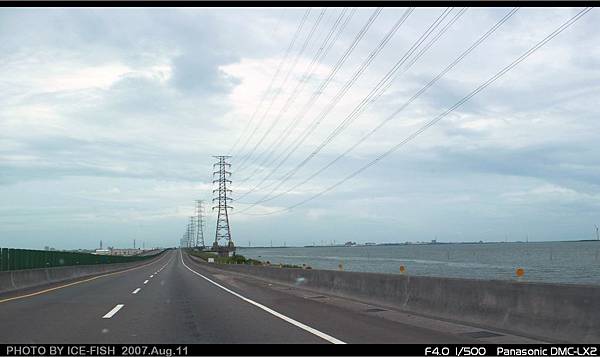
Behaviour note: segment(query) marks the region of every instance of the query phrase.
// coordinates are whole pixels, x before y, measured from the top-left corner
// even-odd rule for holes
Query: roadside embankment
[[[133,267],[143,265],[153,261],[164,253],[160,253],[155,256],[147,259],[133,262],[123,263],[84,265],[80,265],[35,269],[29,269],[6,271],[0,272],[0,293],[3,293],[61,282],[95,275],[123,270]]]
[[[584,343],[595,343],[600,341],[600,286],[577,285],[448,278],[387,274],[273,267],[237,264],[210,264],[192,256],[198,263],[224,270],[319,292],[358,300],[426,316],[500,330],[545,340]]]

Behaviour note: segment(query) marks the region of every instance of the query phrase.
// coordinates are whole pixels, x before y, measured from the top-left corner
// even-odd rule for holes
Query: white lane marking
[[[201,277],[216,286],[247,302],[289,323],[302,329],[334,344],[346,344],[346,343],[329,335],[293,319],[282,314],[263,305],[245,297],[225,287],[214,281],[199,273],[187,266],[183,260],[183,256],[180,250],[181,257],[181,261],[184,266],[193,273]]]
[[[153,278],[154,275],[150,275],[150,278]]]
[[[148,282],[148,280],[146,280],[142,283],[145,284],[149,283]]]
[[[132,294],[136,294],[142,289],[138,288],[136,289],[132,292]]]
[[[114,316],[120,309],[124,307],[124,305],[122,304],[117,304],[115,307],[101,318],[108,319]]]

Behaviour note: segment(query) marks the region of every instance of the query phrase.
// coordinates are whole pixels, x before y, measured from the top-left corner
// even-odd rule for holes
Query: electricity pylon
[[[188,248],[189,248],[189,229],[187,229],[184,233],[182,238],[183,244],[182,246]]]
[[[195,235],[195,229],[196,231],[195,224],[195,216],[190,216],[190,221],[188,225],[189,235],[189,245],[192,249],[195,245],[195,240],[196,242]]]
[[[196,200],[196,246],[202,248],[200,249],[205,249],[204,232],[204,225],[205,225],[203,217],[203,200]]]
[[[218,171],[213,171],[213,177],[218,174],[218,179],[213,179],[213,184],[218,182],[218,188],[213,190],[213,194],[218,193],[217,197],[213,198],[212,202],[218,201],[218,205],[212,207],[213,211],[216,207],[218,210],[215,235],[215,240],[213,244],[213,251],[219,251],[219,242],[222,238],[226,244],[227,251],[234,251],[235,249],[231,235],[231,231],[228,216],[228,209],[234,208],[228,205],[228,201],[233,200],[227,195],[232,191],[227,188],[227,184],[231,184],[232,181],[229,179],[231,172],[226,169],[231,167],[231,164],[225,161],[231,156],[213,156],[219,160],[213,167],[217,166],[219,167]]]

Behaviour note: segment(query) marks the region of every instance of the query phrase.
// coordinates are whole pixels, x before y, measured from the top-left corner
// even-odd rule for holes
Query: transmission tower
[[[186,227],[186,231],[185,235],[186,239],[186,245],[188,248],[192,248],[192,229],[191,224],[189,221]]]
[[[212,167],[218,166],[219,167],[218,171],[213,171],[213,179],[216,174],[219,178],[213,180],[213,184],[218,182],[218,188],[213,190],[213,194],[218,193],[217,197],[213,198],[212,202],[218,201],[218,205],[212,207],[213,210],[218,207],[218,213],[216,226],[215,239],[213,246],[213,251],[219,251],[219,241],[222,239],[226,241],[226,247],[227,251],[236,251],[231,237],[231,233],[228,215],[228,209],[234,208],[228,205],[228,201],[233,200],[227,195],[232,191],[227,188],[227,184],[233,182],[229,179],[231,172],[226,170],[231,167],[231,164],[225,161],[231,156],[213,156],[219,160]]]
[[[190,221],[188,226],[189,232],[189,245],[192,249],[195,245],[196,238],[195,235],[196,231],[195,224],[195,216],[190,216]]]
[[[197,200],[196,203],[196,246],[200,247],[203,249],[205,248],[204,233],[204,227],[205,225],[203,217],[203,201],[201,200]]]

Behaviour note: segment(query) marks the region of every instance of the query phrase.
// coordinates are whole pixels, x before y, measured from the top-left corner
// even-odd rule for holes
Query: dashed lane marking
[[[109,319],[113,317],[116,313],[124,307],[124,305],[122,304],[117,304],[116,306],[102,317],[104,319]]]
[[[71,286],[95,280],[101,278],[123,273],[143,268],[149,265],[157,263],[157,260],[146,264],[128,269],[110,273],[97,276],[77,281],[63,285],[46,289],[31,293],[23,295],[2,299],[0,299],[0,303],[3,303],[24,298],[31,297]],[[160,260],[164,259],[164,256],[159,259]],[[166,264],[170,263],[170,261]]]

